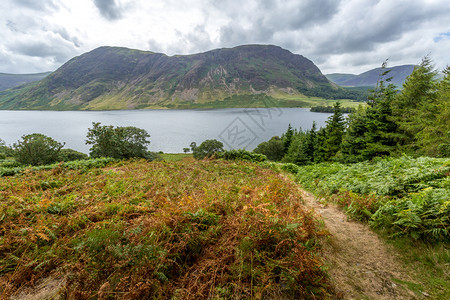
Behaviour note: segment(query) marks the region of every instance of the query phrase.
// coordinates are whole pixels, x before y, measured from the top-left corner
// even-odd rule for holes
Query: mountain
[[[306,90],[314,88],[339,89],[327,79],[313,63],[303,56],[294,54],[280,47],[271,45],[246,45],[233,48],[224,48],[197,54],[168,56],[164,54],[117,47],[101,47],[72,59],[41,81],[22,87],[0,92],[0,109],[51,109],[58,110],[81,109],[126,109],[168,107],[185,104],[195,104],[233,99],[238,95],[268,95],[273,93],[299,94],[299,90]]]
[[[52,73],[50,72],[45,72],[45,73],[23,74],[14,74],[0,73],[0,91],[1,91],[14,87],[25,84],[31,82],[38,81],[44,78],[50,74]]]
[[[370,86],[375,86],[379,77],[379,75],[382,71],[382,68],[376,68],[360,74],[358,75],[337,73],[325,75],[329,80],[341,86],[355,87]],[[414,68],[414,65],[403,65],[384,69],[386,70],[390,70],[388,77],[393,77],[391,82],[400,88],[405,81],[407,76],[411,74]]]

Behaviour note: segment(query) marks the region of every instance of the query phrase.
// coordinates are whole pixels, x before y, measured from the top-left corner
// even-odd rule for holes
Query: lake
[[[92,127],[92,122],[100,122],[104,125],[125,126],[133,126],[144,129],[151,135],[149,149],[153,151],[162,151],[166,153],[180,153],[194,141],[198,144],[207,139],[216,139],[222,141],[227,149],[237,149],[244,148],[251,151],[260,143],[269,139],[273,136],[283,134],[286,130],[289,123],[295,128],[310,129],[314,120],[318,127],[323,126],[331,113],[311,113],[308,108],[231,108],[229,109],[197,110],[131,110],[109,111],[0,111],[0,138],[10,145],[20,139],[23,134],[42,133],[60,142],[65,142],[65,148],[71,148],[85,153],[89,153],[89,146],[85,144],[85,140],[88,128]]]

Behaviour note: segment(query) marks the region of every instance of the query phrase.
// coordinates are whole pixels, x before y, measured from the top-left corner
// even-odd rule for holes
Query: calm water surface
[[[232,109],[198,110],[142,110],[108,111],[0,111],[0,138],[8,144],[16,142],[23,134],[41,133],[51,137],[57,141],[66,143],[65,148],[71,148],[85,153],[89,153],[89,146],[85,144],[85,140],[88,128],[92,127],[92,122],[100,122],[104,125],[125,126],[133,126],[144,129],[151,135],[149,149],[153,151],[162,151],[168,153],[180,153],[194,141],[198,144],[207,139],[216,139],[222,141],[227,149],[238,148],[254,149],[258,144],[286,131],[289,123],[295,128],[310,129],[314,120],[318,127],[323,126],[331,113],[311,113],[308,108],[234,108]]]

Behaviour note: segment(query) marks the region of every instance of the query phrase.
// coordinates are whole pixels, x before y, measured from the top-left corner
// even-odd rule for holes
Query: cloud
[[[42,62],[42,71],[48,70],[49,65],[56,69],[64,60],[104,45],[121,46],[165,53],[169,55],[198,53],[217,48],[230,47],[245,44],[274,44],[311,59],[324,73],[339,72],[359,73],[378,66],[389,56],[392,65],[418,63],[423,56],[429,53],[436,62],[437,67],[441,68],[450,63],[449,45],[450,41],[448,17],[450,13],[450,0],[321,0],[248,0],[244,1],[228,0],[175,0],[155,1],[133,0],[90,0],[76,1],[54,0],[3,0],[0,12],[0,47],[2,58],[0,62],[0,72],[13,69],[34,69]]]
[[[94,0],[94,4],[98,9],[101,15],[108,20],[112,20],[110,21],[121,19],[122,17],[122,8],[117,4],[115,0]]]
[[[40,1],[32,0],[15,0],[15,3],[23,7],[39,11],[53,10],[58,8],[58,6],[55,2],[54,0],[38,0]]]

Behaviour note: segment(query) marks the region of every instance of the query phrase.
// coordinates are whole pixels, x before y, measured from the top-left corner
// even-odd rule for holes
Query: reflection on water
[[[326,120],[332,114],[324,113],[311,113],[308,108],[234,108],[232,109],[198,110],[143,110],[107,111],[0,111],[0,138],[8,144],[15,143],[23,134],[41,133],[51,137],[60,142],[66,142],[65,148],[70,148],[87,153],[89,152],[89,146],[85,144],[87,129],[92,126],[92,122],[100,122],[104,125],[125,126],[133,126],[147,130],[151,137],[150,150],[171,153],[179,153],[193,141],[198,144],[207,139],[214,139],[221,140],[227,148],[245,148],[251,150],[255,148],[258,144],[286,131],[289,123],[295,128],[310,129],[314,120],[319,127],[324,125]]]

